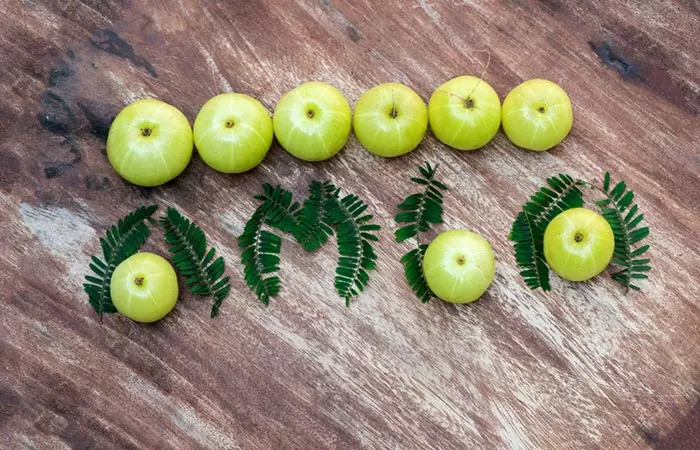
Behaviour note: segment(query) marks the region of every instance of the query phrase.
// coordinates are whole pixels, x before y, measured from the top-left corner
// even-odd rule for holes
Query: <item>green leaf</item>
[[[246,283],[264,305],[269,305],[270,298],[279,295],[281,285],[279,277],[275,275],[279,270],[281,243],[281,238],[273,232],[261,229],[268,219],[270,204],[265,195],[271,193],[269,185],[264,185],[264,195],[255,197],[263,201],[246,224],[242,235],[238,237],[238,246],[242,249],[241,260],[244,267],[244,278]]]
[[[583,205],[583,195],[579,187],[580,183],[564,173],[557,176],[551,177],[547,179],[547,184],[550,189],[543,187],[531,197],[529,202],[524,205],[523,210],[531,215],[531,220],[536,227],[544,230],[551,220],[562,212],[569,209],[580,207]]]
[[[367,210],[367,205],[353,193],[341,198],[337,195],[339,189],[333,188],[335,194],[326,198],[325,209],[334,228],[340,257],[336,268],[335,287],[339,295],[346,300],[346,305],[349,306],[351,298],[363,291],[369,280],[368,270],[375,269],[377,256],[372,247],[371,242],[378,239],[373,233],[380,229],[379,225],[365,223],[373,217],[362,213]]]
[[[108,228],[104,238],[99,238],[103,254],[103,259],[93,256],[91,258],[92,263],[88,265],[96,276],[87,275],[84,290],[88,295],[89,303],[97,313],[101,323],[103,314],[117,312],[112,302],[110,291],[110,284],[114,269],[123,261],[137,252],[145,242],[151,231],[145,223],[157,209],[157,205],[141,206],[141,207],[129,213],[123,218],[118,220],[117,225]]]
[[[295,240],[303,247],[305,251],[310,252],[317,250],[325,244],[333,233],[332,222],[328,215],[326,208],[328,198],[337,196],[337,190],[333,185],[328,182],[322,183],[314,180],[309,187],[309,198],[305,200],[301,209],[298,214],[294,234]]]
[[[650,249],[650,245],[645,245],[638,248],[630,253],[630,257],[632,257],[632,258],[640,256]]]
[[[224,259],[220,257],[214,260],[216,251],[213,247],[207,251],[206,237],[203,231],[193,222],[186,218],[175,208],[169,207],[164,215],[160,217],[159,222],[164,231],[166,242],[171,245],[169,249],[172,263],[180,274],[185,277],[184,282],[191,292],[197,295],[214,297],[210,316],[213,318],[217,316],[222,302],[230,290],[227,277],[222,279],[225,270]]]
[[[424,303],[428,302],[432,298],[436,296],[430,289],[424,276],[422,264],[424,255],[428,245],[422,244],[406,253],[401,259],[404,269],[405,276],[408,282],[410,287],[416,296]]]
[[[629,225],[638,210],[638,205],[634,204],[629,210],[626,216],[625,217],[624,222]]]
[[[639,215],[629,222],[626,226],[627,230],[632,230],[640,224],[644,217],[644,214],[639,214]]]
[[[635,249],[633,247],[648,236],[650,232],[648,227],[637,228],[644,218],[644,214],[639,213],[639,206],[633,202],[635,195],[633,191],[628,189],[624,181],[618,182],[613,189],[609,191],[611,183],[610,174],[606,172],[602,189],[598,188],[607,198],[596,203],[606,206],[601,208],[602,215],[612,228],[615,241],[613,263],[623,269],[612,274],[611,278],[629,289],[639,290],[639,287],[630,282],[634,279],[648,279],[646,272],[651,271],[650,258],[636,259],[650,249],[649,245],[642,245]]]
[[[263,193],[255,196],[261,203],[245,226],[243,234],[238,237],[238,246],[242,249],[241,260],[244,267],[244,276],[246,283],[264,305],[268,305],[270,298],[278,295],[281,287],[280,278],[276,274],[279,270],[281,243],[281,238],[277,235],[261,228],[266,225],[284,232],[292,233],[307,251],[312,251],[327,241],[330,230],[324,212],[320,210],[317,199],[309,199],[301,209],[299,203],[293,201],[292,193],[278,186],[274,187],[266,183],[263,187]],[[318,195],[325,195],[327,189],[325,184],[314,182],[310,188]]]
[[[628,238],[629,242],[630,245],[634,244],[640,241],[648,236],[650,231],[648,227],[642,227],[644,228],[639,228],[634,230],[634,231],[629,232]]]
[[[626,186],[625,182],[621,181],[617,183],[617,184],[612,190],[610,193],[610,198],[615,201],[617,202],[626,190]]]
[[[627,191],[617,203],[618,209],[622,212],[630,205],[634,197],[634,192],[632,191]]]
[[[442,191],[448,190],[446,186],[434,179],[437,167],[426,162],[424,166],[419,167],[419,171],[422,178],[411,178],[412,181],[424,187],[422,192],[412,194],[405,198],[398,206],[399,211],[395,217],[395,221],[400,224],[407,224],[395,230],[395,242],[401,242],[416,236],[420,232],[425,232],[429,230],[431,225],[442,223]]]
[[[543,243],[543,229],[535,224],[533,217],[528,213],[523,211],[518,214],[510,232],[510,240],[514,242],[515,255],[517,266],[521,269],[520,274],[527,285],[532,289],[542,288],[545,292],[551,289],[549,278],[549,269],[545,261]]]
[[[272,227],[284,232],[294,233],[296,228],[297,220],[300,205],[296,202],[293,202],[293,198],[292,193],[278,186],[273,187],[267,183],[263,185],[263,194],[254,197],[264,203],[258,208],[265,212],[266,218],[266,223]]]

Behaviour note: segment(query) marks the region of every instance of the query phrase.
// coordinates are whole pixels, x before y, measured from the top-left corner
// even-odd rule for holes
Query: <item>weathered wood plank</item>
[[[700,9],[696,2],[665,0],[641,5],[596,1],[584,5],[555,1],[290,1],[211,2],[194,0],[133,2],[74,1],[10,1],[0,5],[0,226],[0,432],[8,448],[647,448],[695,448],[699,441],[700,312],[699,308],[700,118]],[[396,80],[415,88],[426,101],[434,87],[454,75],[481,73],[486,49],[492,57],[486,78],[502,96],[524,79],[543,76],[561,84],[574,101],[575,126],[561,147],[543,154],[518,150],[501,134],[482,151],[464,153],[448,150],[429,135],[418,150],[398,160],[381,160],[364,151],[352,136],[345,150],[327,163],[300,163],[275,145],[262,165],[246,175],[226,176],[211,171],[196,157],[182,176],[162,188],[140,189],[123,182],[109,166],[103,148],[110,121],[126,103],[152,95],[181,108],[191,121],[209,96],[232,90],[255,96],[272,111],[282,94],[303,81],[318,79],[335,84],[353,104],[372,84]],[[553,293],[529,292],[518,277],[507,234],[518,208],[548,175],[563,171],[593,180],[607,169],[633,187],[652,227],[654,270],[642,293],[627,295],[609,278],[575,285],[555,281]],[[148,202],[176,206],[201,225],[227,261],[234,288],[216,320],[208,319],[209,303],[185,293],[173,313],[157,325],[141,326],[112,315],[99,325],[80,287],[89,256],[97,252],[104,228],[135,207]],[[328,179],[368,200],[382,226],[379,265],[366,293],[349,309],[332,293],[332,265],[336,255],[332,245],[309,257],[285,240],[282,269],[284,292],[265,310],[244,285],[235,240],[255,205],[252,197],[262,182],[281,183],[301,197],[312,179]],[[465,227],[482,233],[493,245],[497,260],[497,280],[483,299],[468,307],[418,303],[406,285],[398,259],[407,247],[392,242],[393,212],[418,164],[427,159],[437,162],[448,186],[445,228]],[[150,239],[146,249],[165,252],[158,239]]]

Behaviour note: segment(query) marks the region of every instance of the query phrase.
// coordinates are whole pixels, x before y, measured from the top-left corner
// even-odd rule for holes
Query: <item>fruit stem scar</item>
[[[474,100],[468,97],[464,101],[465,108],[470,109],[474,107]]]
[[[545,107],[543,106],[541,106],[537,108],[537,111],[540,113],[544,113],[545,111]]]
[[[465,262],[465,257],[462,255],[461,255],[457,258],[457,262],[459,265],[463,265]]]
[[[230,119],[226,121],[226,127],[229,128],[233,127],[234,123],[233,120]]]
[[[143,281],[144,281],[144,277],[140,276],[138,276],[134,279],[134,283],[138,286],[142,285]]]
[[[581,242],[583,240],[583,236],[582,233],[578,232],[577,231],[574,237],[574,240],[577,242]]]
[[[308,118],[312,118],[314,117],[314,113],[313,110],[309,109],[306,114]]]
[[[146,137],[150,136],[152,132],[152,129],[148,127],[144,127],[146,128],[142,128],[141,131],[142,135]]]

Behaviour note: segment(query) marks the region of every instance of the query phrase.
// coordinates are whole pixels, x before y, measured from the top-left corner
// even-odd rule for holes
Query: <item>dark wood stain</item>
[[[637,425],[636,428],[643,440],[651,446],[654,447],[657,442],[658,442],[659,436],[658,432],[654,429],[641,425]]]
[[[361,39],[361,35],[355,26],[349,24],[346,28],[346,32],[351,41],[355,42],[359,42]]]
[[[699,251],[700,143],[700,16],[697,1],[675,0],[630,4],[592,0],[581,7],[559,0],[492,2],[369,0],[218,2],[74,1],[10,2],[0,19],[0,211],[0,447],[113,449],[346,448],[517,448],[700,449],[700,364]],[[425,101],[444,80],[463,74],[480,75],[487,49],[492,58],[485,78],[501,96],[527,78],[548,77],[570,92],[576,117],[571,135],[555,150],[540,154],[517,149],[500,133],[485,149],[462,153],[445,148],[429,133],[417,151],[390,161],[366,153],[352,135],[344,151],[324,164],[297,161],[275,144],[259,168],[237,176],[214,173],[195,155],[182,176],[162,187],[138,188],[117,177],[104,154],[108,129],[117,112],[133,99],[152,95],[179,107],[192,122],[207,98],[230,89],[255,96],[272,112],[282,94],[302,82],[318,78],[338,86],[353,106],[364,91],[379,82],[400,81],[414,88]],[[554,278],[555,292],[529,292],[519,279],[506,233],[519,207],[546,177],[561,171],[597,181],[607,169],[632,187],[652,229],[653,277],[639,294],[626,294],[605,276],[575,286]],[[160,323],[144,327],[113,314],[99,324],[81,288],[90,255],[99,253],[99,236],[120,217],[144,203],[176,206],[200,225],[226,262],[233,289],[216,320],[208,319],[209,302],[182,290],[176,309]],[[302,200],[313,179],[328,179],[366,199],[381,226],[378,267],[363,295],[348,309],[333,293],[334,242],[309,256],[285,239],[282,252],[283,292],[264,309],[244,284],[235,239],[254,208],[261,183],[282,184]],[[421,304],[407,288],[398,258],[408,249],[391,241],[396,203],[413,188],[408,180],[425,159],[440,164],[440,178],[451,187],[445,198],[446,228],[469,228],[486,236],[496,253],[497,277],[489,292],[474,305]],[[144,250],[167,254],[161,231],[155,226]]]
[[[643,30],[621,23],[618,18],[604,25],[605,39],[593,48],[604,63],[614,68],[626,79],[640,82],[651,92],[682,108],[696,115],[700,115],[700,106],[697,101],[699,94],[695,91],[683,91],[684,81],[675,79],[674,75],[678,70],[677,64],[678,58],[673,56],[675,49],[670,49],[651,37]]]
[[[700,448],[700,400],[692,408],[673,429],[672,431],[658,440],[655,446],[655,450],[675,450],[696,449]]]
[[[95,191],[102,191],[111,188],[111,182],[109,178],[105,176],[101,180],[96,177],[88,175],[85,179],[85,185],[88,190]]]
[[[123,39],[115,32],[111,30],[104,29],[95,31],[90,42],[99,49],[130,61],[136,66],[145,69],[152,77],[157,78],[158,76],[152,64],[145,58],[136,54],[133,46]]]
[[[52,160],[44,162],[44,173],[47,179],[53,178],[58,176],[68,170],[73,168],[75,164],[79,163],[83,157],[81,145],[73,134],[68,134],[58,147],[54,147],[52,153],[58,148],[68,148],[68,151],[72,157],[72,159],[68,161],[60,161]]]
[[[89,100],[83,100],[82,102],[78,102],[78,106],[92,126],[90,132],[94,135],[106,141],[110,126],[116,115],[112,110],[112,106],[107,106],[88,101]]]
[[[49,74],[49,87],[55,86],[61,83],[66,79],[74,75],[75,73],[68,63],[64,61],[60,61],[56,66],[52,68]]]
[[[625,78],[636,79],[640,79],[639,69],[633,62],[629,61],[615,53],[609,42],[606,41],[601,43],[589,42],[589,44],[593,50],[598,56],[602,62],[616,70]]]
[[[56,134],[65,135],[75,127],[76,117],[71,109],[64,99],[54,92],[47,90],[44,94],[41,100],[41,109],[37,117],[42,127],[51,132]]]

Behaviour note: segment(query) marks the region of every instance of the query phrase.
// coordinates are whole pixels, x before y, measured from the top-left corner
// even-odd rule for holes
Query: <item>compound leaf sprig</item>
[[[228,276],[224,276],[225,266],[223,256],[215,259],[216,251],[213,247],[207,250],[207,241],[204,233],[199,226],[185,217],[176,208],[168,207],[166,214],[161,217],[159,222],[164,231],[165,237],[173,264],[178,272],[184,277],[184,283],[193,294],[213,297],[213,302],[211,312],[211,318],[217,317],[221,305],[231,288]]]
[[[423,189],[419,192],[411,194],[404,199],[398,206],[399,211],[395,217],[395,222],[401,226],[395,231],[395,242],[401,242],[417,236],[430,230],[432,224],[443,224],[443,192],[449,188],[434,178],[437,168],[426,161],[425,166],[418,167],[420,176],[411,178],[412,182],[420,185]],[[425,303],[435,296],[430,289],[424,276],[422,266],[423,258],[427,245],[417,242],[416,247],[402,256],[401,261],[404,266],[404,274],[411,289],[420,300]]]

